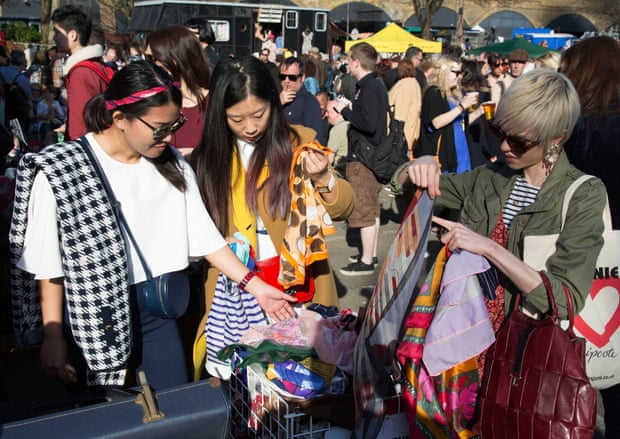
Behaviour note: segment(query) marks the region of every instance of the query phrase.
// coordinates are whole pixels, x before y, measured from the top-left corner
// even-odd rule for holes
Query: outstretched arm
[[[296,299],[269,285],[256,276],[252,276],[244,289],[251,293],[268,316],[278,321],[287,319],[295,316],[291,303],[296,302]],[[230,279],[239,283],[248,275],[249,271],[247,267],[237,258],[228,245],[226,245],[215,252],[210,254],[205,257],[209,262],[223,273]]]

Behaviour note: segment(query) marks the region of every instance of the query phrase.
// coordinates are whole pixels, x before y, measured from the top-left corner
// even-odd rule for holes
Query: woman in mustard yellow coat
[[[202,142],[192,154],[191,161],[196,171],[202,197],[214,221],[223,235],[230,237],[238,231],[255,247],[257,262],[279,258],[291,210],[304,214],[305,207],[291,202],[290,172],[297,147],[314,139],[315,131],[301,126],[291,127],[286,121],[275,84],[266,66],[253,57],[218,63],[212,78],[209,108]],[[346,219],[352,210],[354,202],[353,191],[348,182],[337,177],[330,167],[326,154],[318,148],[303,150],[301,167],[310,180],[319,201],[332,220]],[[334,278],[327,259],[321,259],[306,267],[314,282],[314,296],[297,295],[299,301],[339,306]],[[206,315],[210,309],[218,274],[216,269],[210,267],[206,282]],[[195,366],[200,366],[202,358],[195,358]],[[198,335],[202,335],[204,324],[198,328]]]

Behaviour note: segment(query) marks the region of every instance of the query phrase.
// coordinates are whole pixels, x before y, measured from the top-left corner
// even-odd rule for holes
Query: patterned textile
[[[271,340],[265,340],[255,347],[241,344],[233,344],[226,347],[218,352],[218,358],[222,361],[230,361],[236,353],[242,360],[234,366],[236,369],[241,370],[250,365],[256,363],[260,363],[264,365],[271,363],[285,362],[290,359],[300,361],[308,357],[316,357],[315,351],[310,347],[304,347],[292,346],[278,343]]]
[[[495,299],[491,300],[487,298],[485,300],[489,314],[489,318],[496,334],[505,318],[505,298],[504,287],[502,284],[505,280],[505,275],[498,273],[499,282],[495,291]],[[491,239],[499,244],[506,249],[508,243],[509,233],[504,221],[503,217],[500,213],[496,224],[490,236]],[[480,377],[483,373],[486,356],[486,349],[478,357],[478,366]]]
[[[85,356],[88,368],[87,377],[89,385],[123,385],[125,375],[125,366],[130,353],[131,337],[127,266],[124,241],[104,189],[81,145],[77,141],[49,146],[41,154],[26,154],[19,165],[13,216],[10,233],[12,270],[11,277],[13,294],[12,299],[14,325],[17,342],[22,345],[40,342],[42,325],[38,287],[33,275],[18,269],[16,264],[21,256],[28,219],[28,202],[35,175],[40,170],[47,177],[57,203],[57,219],[63,267],[66,306],[69,325],[76,342]]]
[[[477,274],[486,271],[490,268],[489,262],[482,256],[464,250],[457,252],[453,252],[449,258],[443,274],[440,289],[440,295],[432,322],[427,331],[424,344],[423,361],[429,375],[436,376],[442,372],[478,355],[495,342],[495,333],[489,319],[487,308]]]
[[[403,322],[412,302],[418,291],[418,279],[424,266],[424,256],[430,233],[433,202],[425,192],[418,191],[414,196],[384,263],[368,306],[363,324],[359,334],[354,355],[354,364],[353,385],[356,411],[355,434],[358,438],[376,438],[381,429],[386,411],[385,400],[393,395],[390,373],[395,357],[395,352],[400,338]]]
[[[405,334],[396,354],[404,368],[405,382],[403,397],[403,408],[410,422],[410,437],[415,439],[430,438],[470,438],[476,436],[468,427],[475,414],[477,394],[480,384],[475,357],[465,361],[435,377],[430,377],[422,362],[425,336],[434,316],[439,297],[440,287],[446,261],[446,252],[444,247],[440,252],[419,293],[415,299],[405,324]]]
[[[263,312],[254,296],[244,290],[240,289],[237,283],[227,278],[224,274],[220,273],[217,281],[212,305],[207,320],[205,331],[207,343],[207,362],[227,367],[217,369],[230,371],[230,362],[222,362],[217,357],[217,352],[227,346],[239,342],[243,334],[254,325],[263,325],[267,323]],[[221,376],[220,377],[228,380],[229,376]]]
[[[514,185],[502,209],[502,219],[507,228],[510,228],[512,221],[517,214],[526,207],[534,203],[541,188],[528,183],[524,176],[521,175],[516,177]]]
[[[315,141],[303,144],[296,149],[293,157],[290,176],[290,188],[292,196],[291,210],[280,254],[280,271],[278,280],[285,290],[294,286],[305,285],[305,268],[317,261],[327,259],[328,254],[324,236],[335,233],[335,229],[331,219],[314,188],[310,179],[305,173],[303,167],[303,153],[311,150],[320,151],[328,154],[332,151]]]

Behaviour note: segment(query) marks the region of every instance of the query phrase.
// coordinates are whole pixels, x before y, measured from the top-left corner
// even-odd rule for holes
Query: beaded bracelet
[[[251,271],[249,271],[242,279],[239,283],[239,287],[241,290],[245,290],[247,286],[247,285],[255,276],[256,275],[255,272]]]

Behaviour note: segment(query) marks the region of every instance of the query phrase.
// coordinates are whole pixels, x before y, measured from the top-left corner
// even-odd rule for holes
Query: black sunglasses
[[[174,133],[180,129],[186,122],[188,120],[186,116],[183,115],[183,113],[179,113],[179,118],[173,123],[169,125],[157,127],[154,127],[144,120],[138,116],[136,116],[137,119],[148,127],[153,131],[153,137],[155,141],[160,141],[169,135]]]
[[[279,74],[279,77],[280,81],[283,81],[288,78],[291,81],[298,81],[296,80],[302,76],[299,74]]]
[[[462,75],[463,73],[463,71],[461,70],[452,70],[450,71],[458,76]]]
[[[540,144],[539,140],[534,141],[527,140],[520,136],[506,134],[497,124],[490,122],[489,124],[489,128],[492,134],[501,142],[506,141],[510,148],[512,153],[516,156],[519,157],[534,147]]]

